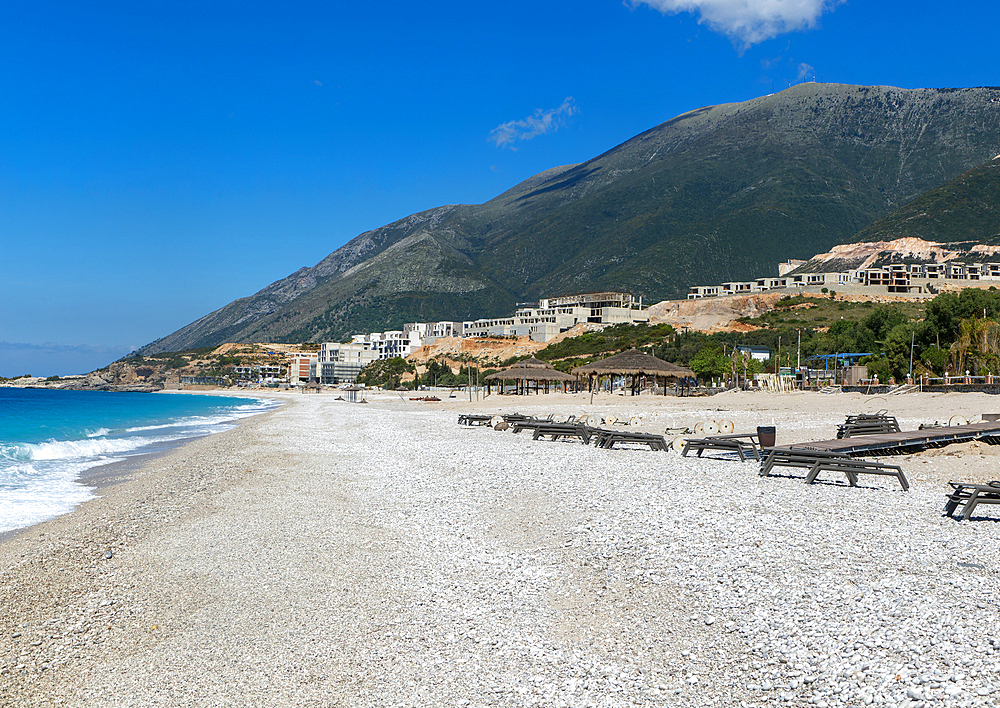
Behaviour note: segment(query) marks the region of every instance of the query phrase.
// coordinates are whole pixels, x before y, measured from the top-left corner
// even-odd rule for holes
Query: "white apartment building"
[[[488,318],[464,322],[464,337],[497,336],[525,336],[535,341],[544,342],[582,322],[609,324],[648,322],[649,318],[648,312],[628,293],[605,292],[601,293],[591,293],[540,300],[537,306],[519,306],[512,317],[492,319]]]
[[[585,293],[542,299],[538,302],[538,308],[547,309],[563,307],[587,307],[593,309],[599,309],[612,308],[630,310],[643,310],[641,298],[637,299],[630,293],[608,291],[604,292]]]
[[[515,319],[511,317],[505,318],[483,318],[473,321],[465,321],[463,324],[464,337],[503,336],[514,336]]]
[[[407,333],[402,330],[370,333],[366,335],[355,335],[351,343],[368,345],[370,349],[376,353],[376,359],[388,359],[396,357],[401,357],[405,358],[422,346],[422,341],[418,330],[413,330]]]
[[[780,288],[784,288],[788,286],[788,279],[783,277],[777,278],[763,278],[757,279],[755,289],[758,291],[765,291]],[[704,285],[700,287],[692,288],[688,295],[688,299],[696,299],[691,296],[697,293],[704,289]],[[704,297],[704,295],[699,296]]]
[[[708,297],[715,297],[720,295],[721,290],[721,286],[692,286],[689,290],[687,297],[689,299],[698,299]]]
[[[323,343],[315,361],[315,367],[311,373],[311,377],[324,384],[335,384],[350,383],[355,380],[363,367],[379,359],[378,351],[371,348],[370,344],[365,342],[353,342],[349,343]]]
[[[237,365],[233,366],[233,373],[238,379],[247,381],[268,382],[273,382],[280,378],[283,378],[283,367],[279,365],[269,364],[260,364],[258,365]]]
[[[747,355],[751,358],[762,362],[770,359],[772,355],[770,348],[764,346],[750,345],[737,345],[736,348],[739,352]]]
[[[408,335],[412,332],[417,332],[423,345],[427,345],[433,343],[436,339],[444,337],[459,337],[463,336],[464,330],[464,322],[446,321],[441,322],[423,323],[408,323],[403,325],[403,334]]]
[[[734,282],[727,282],[722,284],[721,294],[725,295],[744,294],[748,294],[752,292],[756,289],[756,282]]]
[[[688,299],[752,293],[773,290],[812,287],[819,288],[856,287],[871,288],[874,293],[917,294],[933,295],[947,281],[1000,281],[1000,263],[964,263],[957,260],[941,263],[891,264],[884,266],[838,272],[802,273],[794,275],[783,274],[776,278],[761,278],[751,282],[729,282],[719,286],[691,286],[687,295]],[[788,261],[780,270],[802,262]]]

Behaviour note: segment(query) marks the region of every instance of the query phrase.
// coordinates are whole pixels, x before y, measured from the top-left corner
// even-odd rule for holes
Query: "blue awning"
[[[839,354],[817,355],[813,355],[806,358],[806,361],[817,360],[852,360],[874,355],[871,353],[837,353]]]

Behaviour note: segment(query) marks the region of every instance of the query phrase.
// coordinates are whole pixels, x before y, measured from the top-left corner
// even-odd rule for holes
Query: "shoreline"
[[[172,451],[201,438],[197,437],[178,440],[169,445],[160,443],[156,446],[166,449],[134,454],[125,459],[105,463],[88,468],[81,473],[76,481],[89,488],[94,495],[91,499],[86,500],[67,512],[23,527],[0,532],[0,546],[24,533],[50,521],[71,515],[76,512],[80,505],[101,498],[99,492],[104,489],[131,481],[134,474],[148,464],[153,464],[159,458],[169,455]]]
[[[220,433],[209,433],[203,435],[181,438],[170,441],[153,442],[143,447],[129,452],[121,459],[98,464],[81,471],[75,481],[86,487],[95,495],[81,504],[100,498],[99,492],[107,488],[131,481],[133,475],[147,465],[187,444]],[[21,527],[0,532],[0,546],[12,539],[46,522],[73,514],[80,504],[72,509],[62,514]],[[236,427],[244,422],[274,411],[268,411],[263,413],[243,418],[237,418],[227,423]],[[267,396],[236,395],[228,393],[227,397],[250,398],[267,398]],[[280,397],[270,397],[276,399]]]
[[[870,668],[849,688],[850,704],[861,704],[867,690],[899,701],[913,677],[948,669],[950,642],[925,644],[951,615],[963,617],[973,663],[957,686],[974,706],[993,700],[994,650],[986,641],[988,602],[1000,572],[994,552],[997,524],[987,519],[964,524],[940,517],[945,477],[991,474],[1000,449],[938,450],[899,459],[912,483],[908,494],[881,479],[854,489],[833,478],[811,486],[791,477],[758,478],[754,464],[634,450],[606,450],[455,424],[459,411],[640,415],[648,431],[725,415],[742,431],[775,421],[779,444],[826,437],[845,414],[868,411],[865,397],[743,394],[668,401],[560,394],[429,403],[376,393],[365,406],[336,401],[333,396],[289,393],[286,405],[151,459],[97,497],[0,545],[0,703],[59,701],[78,706],[213,704],[288,706],[319,703],[359,706],[446,705],[620,704],[693,706],[774,705],[779,691],[795,693],[789,706],[832,697],[842,674],[867,662]],[[928,394],[889,403],[902,424],[991,410],[980,394]],[[799,670],[812,681],[766,675],[756,665]],[[874,634],[863,629],[903,607],[907,618],[883,623]],[[880,685],[890,671],[906,678]]]

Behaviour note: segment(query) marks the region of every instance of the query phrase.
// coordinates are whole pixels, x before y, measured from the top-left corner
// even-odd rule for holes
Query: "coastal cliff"
[[[162,390],[168,375],[167,365],[160,363],[138,363],[127,360],[121,360],[111,364],[107,367],[84,375],[61,377],[57,376],[47,377],[22,376],[0,382],[0,386],[22,388],[43,388],[67,390],[87,390],[133,392],[152,392]]]

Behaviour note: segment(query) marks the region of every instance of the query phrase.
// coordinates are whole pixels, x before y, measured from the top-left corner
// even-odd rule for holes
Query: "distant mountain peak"
[[[625,288],[649,301],[682,296],[691,285],[755,278],[789,259],[808,259],[846,241],[887,242],[910,236],[937,243],[949,240],[905,231],[877,235],[864,232],[880,219],[960,175],[1000,154],[1000,88],[923,89],[807,83],[744,102],[705,106],[679,115],[582,163],[552,168],[521,182],[482,205],[447,205],[423,211],[360,235],[315,264],[231,304],[144,348],[142,352],[173,351],[229,341],[294,341],[340,339],[346,334],[397,328],[407,321],[459,320],[511,314],[516,303],[560,292]]]

